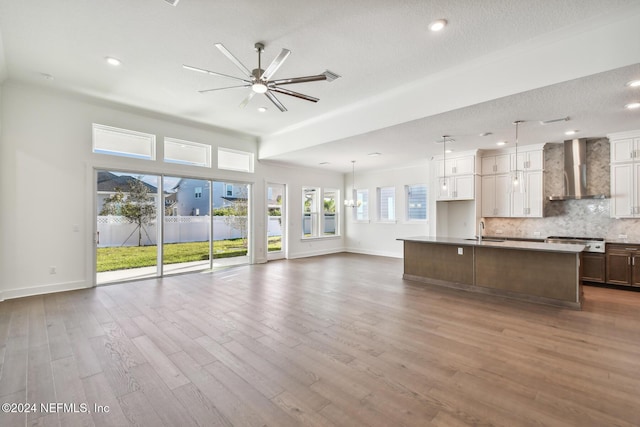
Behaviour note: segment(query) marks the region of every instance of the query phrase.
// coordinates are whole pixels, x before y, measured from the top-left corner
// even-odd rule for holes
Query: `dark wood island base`
[[[504,241],[506,242],[479,242],[461,239],[422,237],[399,239],[404,241],[404,279],[516,299],[532,302],[572,308],[581,310],[582,296],[580,276],[580,253],[583,248],[579,245]]]

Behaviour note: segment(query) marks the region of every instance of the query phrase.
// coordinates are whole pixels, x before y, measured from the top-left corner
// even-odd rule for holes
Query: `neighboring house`
[[[98,215],[102,211],[105,200],[115,194],[119,190],[126,194],[130,187],[131,182],[141,181],[134,177],[127,175],[117,175],[111,172],[105,171],[99,171],[97,179],[97,211]],[[149,194],[155,202],[157,201],[158,193],[157,187],[154,186],[142,181],[149,191]]]
[[[175,194],[175,199],[170,211],[170,215],[191,216],[209,215],[210,211],[209,198],[209,185],[210,181],[183,178],[170,191],[171,194]],[[213,209],[231,205],[238,200],[246,200],[246,194],[241,190],[246,186],[242,185],[213,181]]]

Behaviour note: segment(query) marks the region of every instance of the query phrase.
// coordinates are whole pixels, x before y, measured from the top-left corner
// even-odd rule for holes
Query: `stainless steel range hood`
[[[587,177],[586,148],[586,139],[572,139],[564,142],[564,194],[550,196],[549,200],[555,201],[560,200],[589,199],[600,199],[607,197],[603,194],[588,194],[586,189]]]

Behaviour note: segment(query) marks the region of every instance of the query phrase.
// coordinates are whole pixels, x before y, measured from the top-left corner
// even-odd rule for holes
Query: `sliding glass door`
[[[97,284],[154,277],[157,275],[158,258],[158,249],[157,244],[159,231],[157,225],[160,198],[158,189],[160,182],[159,176],[100,170],[97,174],[96,210],[97,214],[96,245],[96,264]]]
[[[174,176],[161,176],[100,170],[97,173],[96,284],[102,284],[225,267],[249,263],[250,256],[250,185],[242,183],[205,180]]]
[[[285,185],[269,183],[267,185],[267,237],[267,256],[268,260],[272,260],[285,258],[286,254],[286,236]]]
[[[164,198],[163,245],[163,275],[202,270],[210,268],[211,254],[211,182],[206,180],[164,176],[163,181]]]

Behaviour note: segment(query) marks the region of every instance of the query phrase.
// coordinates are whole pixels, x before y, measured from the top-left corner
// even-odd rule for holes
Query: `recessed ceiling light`
[[[480,133],[479,136],[484,137],[492,135],[492,132],[482,132],[484,133]]]
[[[446,148],[445,153],[452,153],[453,150],[449,149],[447,149]]]
[[[570,135],[574,135],[580,131],[577,130],[569,130],[565,132],[565,135],[570,136]]]
[[[627,109],[636,109],[640,108],[640,102],[634,102],[632,103],[626,104],[625,107]]]
[[[631,87],[640,87],[640,80],[633,80],[626,83],[626,86]]]
[[[320,162],[319,165],[327,165],[331,163],[327,161],[326,161],[322,162]]]
[[[382,155],[382,153],[378,152],[371,152],[373,153],[369,153],[368,156],[372,156],[373,157]]]
[[[506,144],[506,141],[499,141],[495,143],[497,144],[495,145],[502,146]]]
[[[112,57],[105,57],[106,62],[110,65],[115,66],[119,66],[121,65],[121,61],[119,59]]]
[[[434,21],[429,24],[429,29],[434,32],[437,32],[442,30],[447,24],[447,20],[443,19],[439,19]]]
[[[258,109],[257,110],[262,113],[266,112],[267,110],[267,108],[265,107],[258,107]]]

